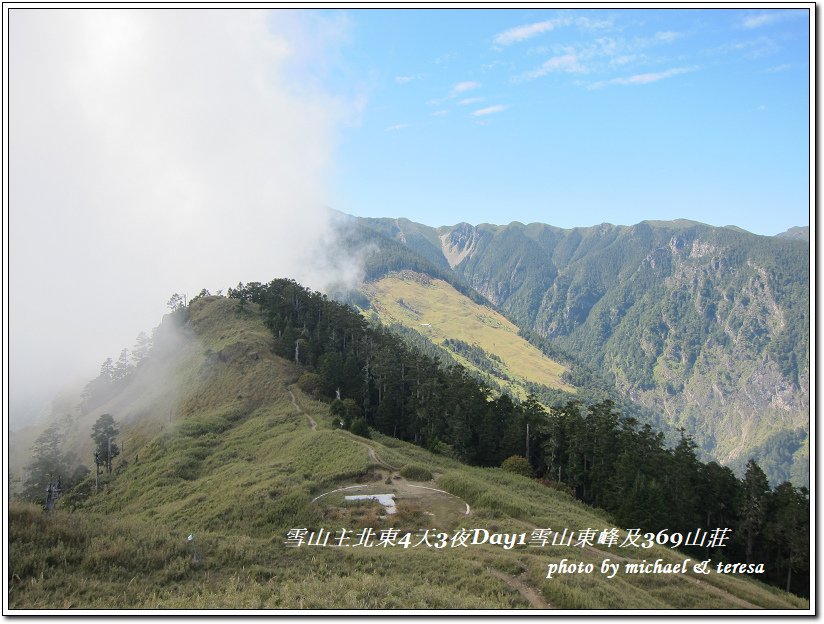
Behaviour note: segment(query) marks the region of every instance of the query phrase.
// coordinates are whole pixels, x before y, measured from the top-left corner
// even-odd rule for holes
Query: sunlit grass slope
[[[522,546],[509,550],[489,545],[438,549],[423,547],[287,547],[288,529],[419,529],[435,526],[452,531],[462,528],[528,534],[535,528],[603,529],[612,526],[608,517],[532,480],[495,469],[473,468],[377,433],[370,440],[333,428],[327,405],[310,399],[294,383],[302,369],[271,354],[271,340],[254,305],[239,310],[235,301],[209,297],[191,303],[186,324],[192,335],[178,368],[181,391],[174,405],[154,405],[153,409],[174,414],[173,423],[153,421],[126,427],[124,436],[140,431],[96,494],[92,479],[61,499],[56,510],[47,514],[32,504],[12,503],[9,519],[9,605],[11,609],[215,609],[383,609],[674,608],[735,609],[761,607],[780,609],[807,608],[807,602],[743,578],[619,575],[609,580],[597,573],[546,578],[547,564],[566,558],[598,565],[607,556],[681,561],[680,553],[659,547],[653,550]],[[399,499],[397,514],[389,517],[378,503],[344,504],[341,496],[318,497],[327,492],[357,484],[386,489],[421,486],[446,491],[442,496],[471,506],[471,515],[456,514],[454,504],[421,504]],[[416,483],[399,477],[410,464],[434,479]]]
[[[362,288],[383,323],[398,323],[417,331],[436,344],[442,344],[445,339],[457,339],[469,344],[478,346],[485,351],[498,357],[504,362],[503,371],[512,381],[498,381],[517,396],[525,395],[521,382],[525,380],[563,391],[574,393],[576,389],[563,381],[564,366],[548,358],[535,347],[518,335],[518,328],[499,313],[474,302],[443,281],[409,271],[403,271],[366,284]],[[453,357],[469,368],[474,366],[459,354],[451,351]]]

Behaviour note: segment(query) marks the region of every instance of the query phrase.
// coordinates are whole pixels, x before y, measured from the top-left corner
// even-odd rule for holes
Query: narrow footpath
[[[317,428],[317,422],[297,404],[295,397],[291,389],[288,389],[289,394],[293,405],[298,411],[307,417],[310,426],[313,430]]]

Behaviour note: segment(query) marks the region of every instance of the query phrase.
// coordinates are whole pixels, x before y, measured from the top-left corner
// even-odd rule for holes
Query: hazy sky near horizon
[[[342,82],[361,85],[364,105],[359,124],[342,129],[331,193],[338,209],[361,216],[401,216],[435,226],[467,221],[473,223],[543,222],[566,228],[601,223],[633,224],[646,219],[686,218],[720,226],[733,224],[762,235],[773,235],[809,221],[809,16],[806,10],[772,9],[626,9],[544,10],[532,9],[348,11],[349,38],[341,53],[346,72],[336,74]]]
[[[358,216],[404,217],[431,225],[541,221],[563,227],[685,218],[771,235],[809,222],[809,15],[805,10],[538,10],[284,10],[14,9],[9,9],[9,372],[11,412],[23,413],[64,383],[91,378],[104,360],[133,345],[137,334],[158,325],[169,296],[288,275],[315,289],[360,277],[357,258],[346,264],[326,253],[335,243],[324,206]]]

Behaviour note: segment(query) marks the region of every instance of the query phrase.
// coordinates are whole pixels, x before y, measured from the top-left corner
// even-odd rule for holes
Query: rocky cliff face
[[[486,294],[521,326],[532,328],[593,365],[610,372],[622,393],[649,408],[663,411],[671,424],[686,427],[709,456],[725,463],[744,463],[767,439],[783,431],[809,428],[809,265],[806,244],[687,222],[643,224],[631,227],[606,226],[572,231],[513,225],[514,233],[499,230],[480,240],[470,257],[456,268],[470,284]],[[772,473],[774,480],[789,476],[791,469]],[[518,246],[510,240],[514,235],[522,239]]]
[[[440,235],[443,255],[453,269],[468,257],[474,249],[477,238],[477,229],[467,223],[462,223]]]
[[[652,313],[640,329],[618,323],[604,346],[604,365],[615,374],[620,388],[644,406],[663,408],[673,424],[694,432],[704,448],[723,463],[735,463],[771,434],[786,428],[804,427],[809,421],[809,376],[803,364],[781,368],[779,359],[791,359],[795,352],[782,352],[781,342],[789,333],[789,324],[796,322],[777,296],[767,268],[752,260],[735,263],[724,247],[695,239],[689,247],[678,245],[676,238],[669,247],[668,270],[659,290],[662,300],[658,303],[648,300]],[[647,374],[634,377],[625,374],[634,368],[623,350],[634,348],[633,337],[637,338]]]

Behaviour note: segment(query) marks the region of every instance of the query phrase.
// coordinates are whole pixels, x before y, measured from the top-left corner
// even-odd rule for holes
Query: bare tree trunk
[[[526,426],[526,436],[525,453],[525,457],[529,462],[529,452],[530,454],[529,447],[529,424],[527,421]]]
[[[788,570],[786,584],[786,590],[789,594],[790,590],[791,584],[792,560],[792,554],[790,554],[790,556],[788,564]]]

